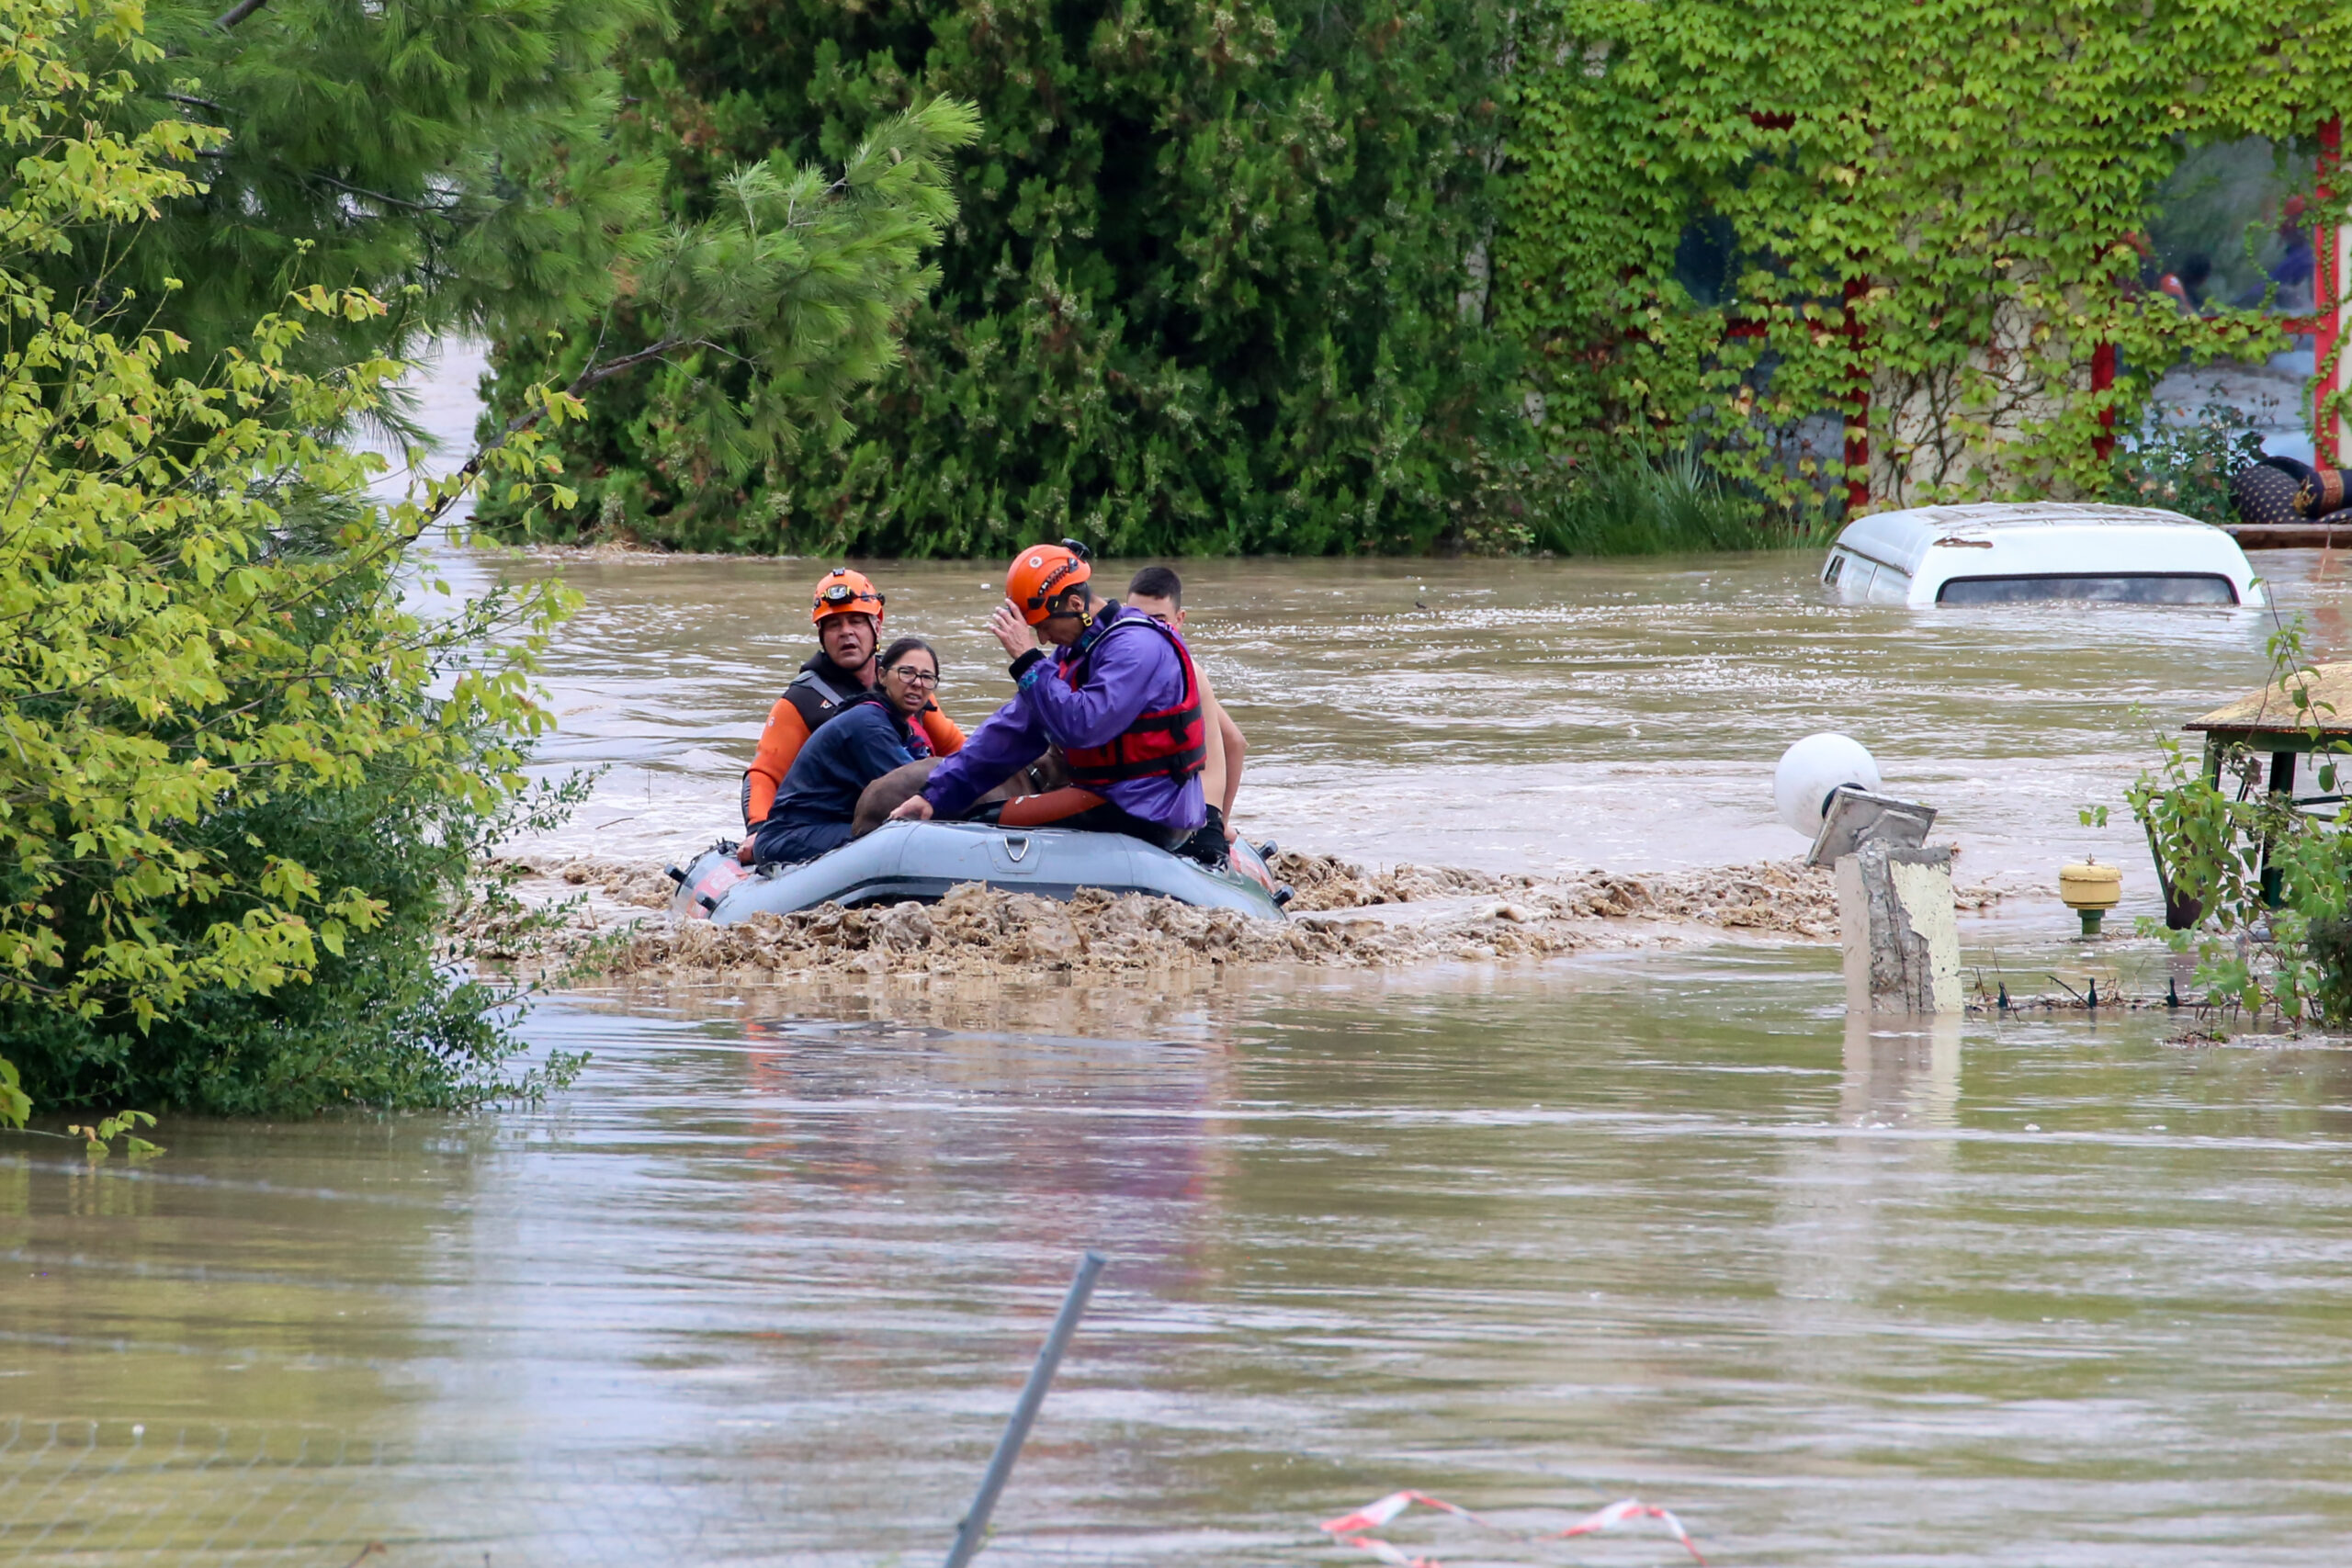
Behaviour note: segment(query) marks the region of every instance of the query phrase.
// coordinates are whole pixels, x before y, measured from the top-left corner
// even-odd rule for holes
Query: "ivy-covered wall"
[[[1498,322],[1526,349],[1547,444],[1570,455],[1702,446],[1716,466],[1795,503],[1842,491],[1842,421],[1858,421],[1866,389],[1871,495],[1879,503],[1989,495],[2104,493],[2109,479],[2103,436],[2139,426],[2153,381],[2181,357],[2278,347],[2276,323],[2252,311],[2194,315],[2144,285],[2143,246],[2158,186],[2194,147],[2255,135],[2305,147],[2352,96],[2352,12],[2317,0],[2132,0],[2129,5],[1856,0],[1830,6],[1778,0],[1550,0],[1533,13],[1510,83],[1512,173],[1496,261]],[[2116,352],[2113,387],[2095,391],[2091,369],[2103,344]]]

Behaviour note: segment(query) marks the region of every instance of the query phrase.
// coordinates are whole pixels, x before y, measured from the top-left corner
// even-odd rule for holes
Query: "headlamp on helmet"
[[[884,596],[865,575],[844,567],[834,569],[820,579],[812,597],[812,623],[820,625],[829,616],[850,614],[870,615],[878,630],[884,619]]]

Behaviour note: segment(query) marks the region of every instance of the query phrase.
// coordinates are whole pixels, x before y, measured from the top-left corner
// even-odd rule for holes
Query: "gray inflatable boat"
[[[975,883],[1067,900],[1081,887],[1165,897],[1197,907],[1230,908],[1256,918],[1282,919],[1289,889],[1278,887],[1257,850],[1236,841],[1231,870],[1215,870],[1121,834],[1055,829],[1007,829],[978,823],[893,821],[814,861],[748,871],[735,861],[729,844],[707,850],[685,870],[670,873],[680,886],[671,906],[674,916],[729,924],[759,913],[789,913],[832,902],[847,907],[935,900],[958,884]]]

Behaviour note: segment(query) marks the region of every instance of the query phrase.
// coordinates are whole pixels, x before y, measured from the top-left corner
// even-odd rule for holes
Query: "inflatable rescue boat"
[[[1122,834],[1057,829],[1009,829],[978,823],[892,821],[813,862],[745,869],[723,841],[671,874],[680,885],[670,907],[676,917],[730,924],[760,913],[789,914],[831,902],[846,907],[936,900],[956,885],[973,883],[1068,901],[1081,887],[1169,897],[1196,907],[1230,908],[1256,918],[1282,919],[1290,891],[1276,885],[1260,852],[1238,840],[1232,846],[1232,869],[1216,870]]]

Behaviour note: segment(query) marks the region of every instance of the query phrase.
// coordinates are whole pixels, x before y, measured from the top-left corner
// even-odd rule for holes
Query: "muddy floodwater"
[[[2352,1053],[2181,1046],[2163,1010],[1921,1026],[1848,1021],[1831,950],[1702,937],[1638,953],[1354,974],[1259,968],[1182,988],[992,983],[891,996],[690,987],[568,994],[527,1021],[537,1047],[594,1053],[576,1087],[529,1111],[278,1126],[166,1122],[160,1160],[92,1168],[57,1137],[0,1141],[0,1564],[913,1564],[942,1554],[1080,1250],[1114,1259],[1003,1503],[983,1562],[1039,1565],[1368,1562],[1314,1525],[1400,1486],[1475,1507],[1498,1528],[1411,1514],[1382,1532],[1406,1552],[1454,1563],[1661,1565],[1689,1559],[1654,1531],[1532,1545],[1529,1537],[1626,1495],[1673,1508],[1713,1564],[2189,1567],[2340,1562],[2352,1525]],[[2082,949],[2046,887],[2086,849],[2125,864],[2130,911],[2155,907],[2144,854],[2127,827],[2079,829],[2079,806],[2120,801],[2154,734],[2260,681],[2268,613],[2118,607],[1907,612],[1828,605],[1805,555],[1646,562],[1204,563],[1185,568],[1195,647],[1252,745],[1241,822],[1251,834],[1369,863],[1640,872],[1784,857],[1802,846],[1770,818],[1770,766],[1791,739],[1835,727],[1871,746],[1892,788],[1938,806],[1973,879],[2012,891],[1963,926],[1972,966],[2043,991],[2057,980],[2161,992],[2168,961],[2142,943]],[[453,557],[458,584],[561,569],[588,599],[547,670],[562,723],[548,764],[610,768],[558,850],[673,856],[732,828],[737,775],[766,709],[807,645],[809,562]],[[940,644],[947,708],[969,725],[1005,692],[983,634],[990,566],[888,567],[889,624]],[[2261,562],[2325,649],[2347,645],[2333,563],[2297,554]]]
[[[580,1087],[537,1113],[288,1127],[175,1124],[154,1165],[90,1171],[62,1144],[0,1159],[0,1562],[348,1563],[372,1540],[390,1564],[922,1563],[942,1551],[1080,1249],[1114,1259],[999,1515],[988,1562],[1033,1564],[1346,1563],[1312,1526],[1396,1486],[1426,1488],[1528,1534],[1626,1495],[1673,1507],[1715,1564],[2324,1564],[2352,1531],[2352,1059],[2337,1053],[2166,1047],[2161,1016],[1874,1033],[1843,1020],[1830,954],[1725,948],[1530,972],[1310,977],[1201,999],[1045,991],[820,1017],[787,996],[570,1002],[537,1015],[537,1034],[597,1054]],[[1452,1521],[1406,1518],[1388,1535],[1442,1562],[1653,1565],[1681,1560],[1662,1536],[1531,1547]]]
[[[1380,864],[1406,862],[1503,871],[1652,871],[1779,858],[1804,847],[1772,818],[1770,769],[1790,741],[1822,728],[1848,731],[1873,750],[1891,790],[1932,803],[1962,851],[1961,877],[2046,890],[2062,863],[2092,852],[2127,864],[2128,908],[2159,908],[2143,843],[2120,807],[2125,785],[2154,756],[2152,739],[2262,681],[2276,617],[2305,613],[2316,649],[2351,648],[2344,575],[2314,552],[2266,554],[2278,610],[2124,606],[2009,606],[1924,611],[1830,604],[1812,581],[1821,558],[1812,551],[1647,562],[1207,562],[1184,564],[1190,636],[1212,682],[1251,741],[1239,821],[1254,835]],[[616,856],[665,856],[741,828],[737,786],[770,705],[811,645],[808,595],[820,562],[627,558],[516,561],[499,570],[524,575],[559,569],[588,599],[548,671],[563,728],[547,754],[556,765],[609,765],[592,805],[563,836],[571,847]],[[1009,694],[1002,656],[982,626],[1001,592],[1001,568],[920,563],[876,567],[889,597],[887,630],[920,633],[941,649],[944,707],[968,728]],[[2079,808],[2102,802],[2119,808],[2105,830],[2078,827]],[[1102,575],[1120,588],[1136,563],[1114,563]]]

